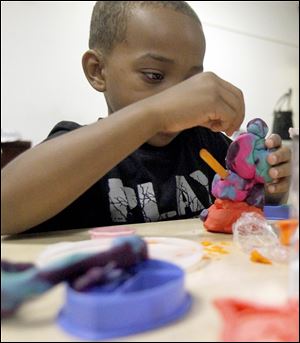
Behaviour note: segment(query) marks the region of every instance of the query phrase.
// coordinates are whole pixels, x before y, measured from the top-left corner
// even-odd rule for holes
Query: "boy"
[[[10,234],[25,231],[57,230],[195,217],[212,202],[209,189],[214,173],[198,156],[200,148],[207,148],[223,165],[230,140],[219,131],[223,131],[229,135],[239,128],[244,118],[244,103],[241,91],[212,73],[203,73],[203,62],[205,50],[205,40],[201,24],[193,10],[184,1],[99,1],[94,7],[91,24],[89,47],[82,60],[85,75],[94,89],[104,93],[110,116],[93,124],[82,127],[73,122],[61,122],[53,129],[45,142],[26,152],[10,163],[2,172],[2,234]],[[266,142],[268,148],[279,148],[269,156],[269,161],[274,167],[269,171],[274,180],[269,189],[279,201],[288,190],[290,151],[280,146],[280,138],[272,135]]]

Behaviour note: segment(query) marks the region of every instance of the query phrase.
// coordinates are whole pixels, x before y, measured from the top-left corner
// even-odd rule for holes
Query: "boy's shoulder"
[[[75,122],[71,121],[61,121],[54,126],[47,137],[46,140],[59,136],[63,134],[74,130],[82,127],[84,125],[81,125]]]
[[[73,121],[69,121],[65,120],[57,123],[51,130],[46,139],[47,140],[48,140],[66,133],[82,127],[87,125],[82,125]],[[97,119],[100,120],[104,118],[100,117]]]

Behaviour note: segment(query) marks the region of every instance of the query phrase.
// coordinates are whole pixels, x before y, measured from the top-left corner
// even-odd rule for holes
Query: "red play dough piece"
[[[235,202],[228,200],[216,199],[213,205],[208,208],[208,215],[204,223],[204,227],[209,231],[213,232],[228,233],[232,233],[232,224],[236,222],[239,218],[243,212],[255,212],[263,216],[263,211],[259,208],[249,205],[245,202]]]
[[[215,306],[219,309],[224,320],[224,326],[221,336],[221,340],[225,342],[299,342],[299,301],[290,301],[284,305],[279,307],[274,307],[261,305],[229,298],[230,299],[219,299],[214,301]]]

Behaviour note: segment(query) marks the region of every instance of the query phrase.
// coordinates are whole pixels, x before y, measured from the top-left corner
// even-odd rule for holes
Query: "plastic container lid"
[[[287,205],[280,205],[278,206],[264,206],[264,214],[267,220],[279,220],[288,219],[289,217],[289,206]]]
[[[127,236],[135,234],[135,230],[133,228],[126,226],[121,226],[123,225],[119,226],[112,226],[95,228],[91,230],[88,231],[91,237],[91,239],[106,238],[122,236]]]
[[[181,238],[167,237],[154,237],[144,237],[144,239],[147,244],[149,256],[152,259],[158,259],[175,264],[187,271],[192,271],[199,265],[204,254],[203,247],[198,242]],[[102,237],[104,238],[73,242],[62,242],[49,245],[38,257],[36,261],[36,265],[41,268],[49,265],[62,258],[66,258],[71,255],[79,253],[92,253],[103,252],[111,247],[112,241],[115,237]]]
[[[181,317],[189,310],[191,303],[191,298],[184,288],[184,273],[182,269],[173,264],[157,260],[147,260],[133,267],[136,274],[117,287],[110,290],[107,286],[99,286],[85,292],[77,292],[68,285],[66,291],[66,301],[64,306],[58,316],[58,322],[61,327],[71,334],[86,339],[102,339],[128,335],[158,327],[170,322]]]

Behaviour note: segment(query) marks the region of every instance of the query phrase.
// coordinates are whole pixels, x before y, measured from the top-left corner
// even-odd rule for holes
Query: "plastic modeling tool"
[[[199,154],[202,159],[223,179],[226,179],[229,174],[229,173],[213,156],[205,149],[201,149]]]

